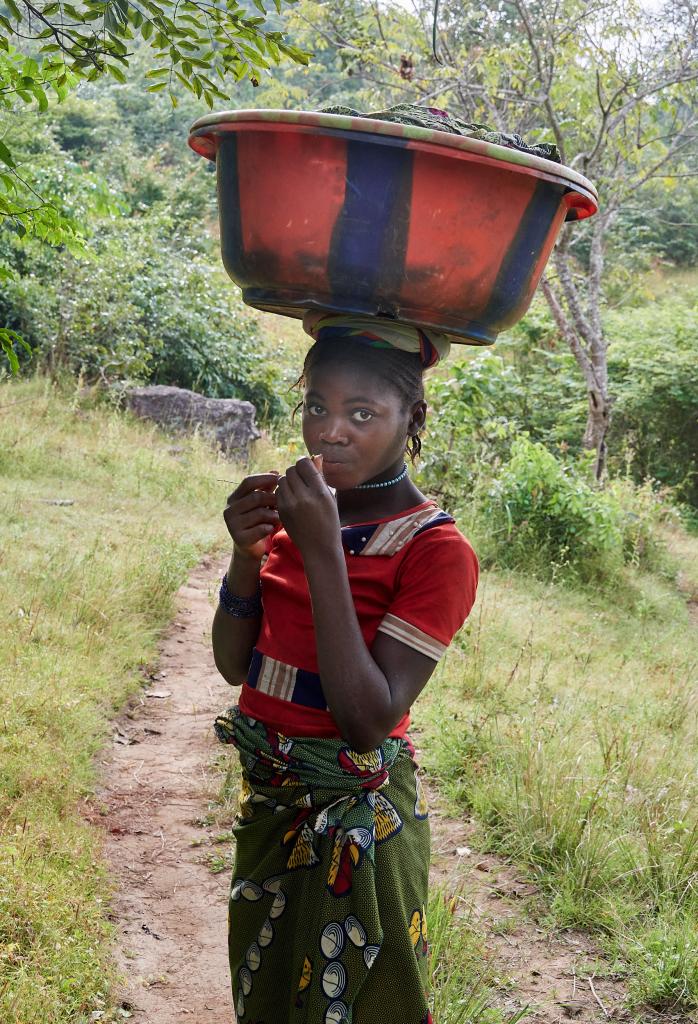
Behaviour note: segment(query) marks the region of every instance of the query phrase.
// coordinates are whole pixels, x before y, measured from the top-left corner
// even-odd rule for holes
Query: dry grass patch
[[[177,442],[175,452],[164,435],[109,408],[82,404],[75,394],[38,381],[0,385],[0,413],[4,439],[0,455],[0,614],[6,626],[0,635],[0,1019],[6,1024],[80,1024],[97,1019],[112,979],[108,956],[108,881],[104,876],[97,837],[81,818],[78,807],[94,786],[93,756],[107,740],[109,717],[144,680],[144,670],[155,655],[158,633],[171,617],[173,594],[201,553],[222,540],[224,528],[218,512],[227,487],[216,479],[231,471],[201,444]]]

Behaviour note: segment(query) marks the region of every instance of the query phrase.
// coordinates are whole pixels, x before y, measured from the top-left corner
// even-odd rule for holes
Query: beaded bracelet
[[[257,593],[250,597],[241,597],[233,594],[228,590],[227,572],[223,577],[219,593],[220,607],[228,614],[236,618],[252,618],[260,616],[262,612],[261,587],[258,587]]]

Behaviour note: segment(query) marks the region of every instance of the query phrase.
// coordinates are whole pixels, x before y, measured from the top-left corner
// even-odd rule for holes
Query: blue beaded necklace
[[[408,471],[405,463],[402,470],[399,475],[392,479],[387,481],[375,483],[368,483],[356,486],[354,489],[376,489],[389,487],[398,483],[406,477]]]

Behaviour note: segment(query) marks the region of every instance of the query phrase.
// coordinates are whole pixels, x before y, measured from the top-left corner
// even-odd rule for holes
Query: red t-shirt
[[[385,519],[342,528],[342,538],[351,592],[363,638],[370,649],[379,630],[435,660],[439,659],[468,615],[474,602],[478,577],[478,562],[470,545],[455,526],[453,519],[429,501]],[[240,710],[286,735],[339,737],[339,731],[325,700],[319,675],[310,595],[300,552],[283,528],[271,537],[261,573],[263,614],[259,636],[239,702]],[[406,714],[390,735],[403,737],[410,722]]]

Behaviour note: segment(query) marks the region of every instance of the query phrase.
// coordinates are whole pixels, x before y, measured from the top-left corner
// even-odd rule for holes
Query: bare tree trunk
[[[597,452],[594,467],[594,476],[597,482],[602,482],[606,469],[606,435],[610,425],[611,411],[611,400],[608,392],[606,362],[606,345],[601,337],[602,344],[593,355],[588,352],[584,338],[579,334],[572,317],[567,315],[550,281],[546,278],[542,284],[542,289],[561,334],[569,346],[583,375],[586,386],[588,402],[587,422],[583,439],[583,447]]]
[[[596,458],[594,464],[594,476],[597,482],[601,483],[605,475],[607,454],[606,437],[610,425],[611,411],[611,403],[608,394],[604,395],[589,387],[588,392],[589,404],[586,427],[583,442],[585,448],[596,451]]]
[[[554,259],[561,295],[556,292],[548,277],[543,281],[542,289],[559,330],[572,352],[585,380],[588,402],[588,415],[583,441],[584,448],[595,451],[594,477],[599,484],[605,476],[607,455],[606,438],[610,425],[612,402],[608,386],[607,352],[608,344],[603,332],[601,316],[601,287],[604,265],[604,240],[614,215],[610,211],[598,215],[593,226],[588,270],[575,278],[574,261],[569,249],[569,234],[565,231],[556,250]]]

